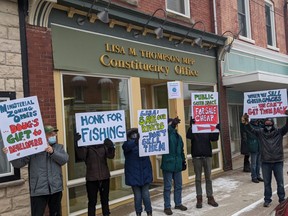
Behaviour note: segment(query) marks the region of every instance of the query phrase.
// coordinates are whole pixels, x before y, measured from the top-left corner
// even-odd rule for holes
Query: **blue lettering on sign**
[[[105,123],[104,114],[100,115],[88,116],[81,116],[81,126],[92,124],[98,124]]]
[[[114,126],[102,128],[96,128],[96,127],[92,129],[87,128],[83,128],[81,129],[81,133],[82,141],[84,142],[88,142],[103,141],[107,138],[111,139],[124,138],[125,132],[122,125],[117,125],[119,126]]]
[[[166,136],[167,132],[166,129],[162,129],[164,130],[161,130],[153,132],[149,132],[149,134],[145,136],[143,136],[142,143],[143,148],[145,152],[154,152],[165,151],[165,143],[163,142],[161,142],[160,137],[162,136]]]

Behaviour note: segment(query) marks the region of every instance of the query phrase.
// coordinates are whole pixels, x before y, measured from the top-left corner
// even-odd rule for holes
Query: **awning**
[[[231,75],[223,76],[223,86],[224,86],[233,90],[238,91],[247,92],[252,91],[256,91],[274,89],[287,89],[288,87],[288,75],[274,74],[256,71],[248,74],[235,75]]]

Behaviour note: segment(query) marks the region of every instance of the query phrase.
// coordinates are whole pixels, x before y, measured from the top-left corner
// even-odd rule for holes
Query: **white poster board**
[[[191,109],[192,116],[195,120],[195,124],[192,125],[192,129],[193,133],[215,133],[220,131],[216,129],[216,125],[219,123],[218,112],[218,92],[199,92],[197,93],[191,93],[191,105],[192,111]]]
[[[168,94],[168,99],[172,99],[181,98],[181,93],[180,82],[178,81],[174,81],[172,82],[167,82]]]
[[[145,156],[156,155],[167,154],[169,153],[168,128],[167,109],[152,109],[150,110],[138,110],[138,130],[140,135],[139,144],[139,157]]]
[[[257,91],[253,92],[245,92],[244,95],[244,105],[243,114],[246,113],[248,114],[250,119],[268,118],[271,117],[271,118],[276,117],[286,117],[285,112],[287,108],[287,90],[285,89],[278,89],[276,90]]]
[[[44,151],[47,146],[47,143],[45,133],[38,101],[36,96],[31,96],[33,97],[29,97],[13,100],[6,101],[0,103],[0,120],[1,118],[0,128],[4,145],[4,146],[8,148],[7,159],[9,161],[17,159]]]
[[[76,131],[81,134],[81,138],[78,142],[78,146],[87,146],[92,145],[103,144],[104,140],[108,138],[114,142],[122,142],[127,140],[126,136],[126,132],[125,115],[123,110],[118,110],[114,111],[95,112],[77,113],[75,114],[76,126]]]

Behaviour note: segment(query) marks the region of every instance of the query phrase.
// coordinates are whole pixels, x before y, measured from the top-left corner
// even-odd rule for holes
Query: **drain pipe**
[[[22,69],[23,89],[24,98],[30,96],[29,77],[28,70],[28,55],[27,46],[26,27],[26,22],[25,22],[27,14],[28,14],[28,0],[19,0],[17,1],[18,5],[19,21],[20,41],[21,51]]]
[[[288,11],[287,6],[288,8],[288,0],[286,0],[285,4],[284,5],[284,24],[286,39],[286,54],[288,54]]]
[[[217,34],[218,34],[217,18],[216,0],[213,0],[213,10],[214,24],[214,33]]]

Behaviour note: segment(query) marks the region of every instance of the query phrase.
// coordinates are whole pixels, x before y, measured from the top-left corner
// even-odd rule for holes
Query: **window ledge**
[[[26,182],[25,181],[24,179],[20,179],[18,180],[10,181],[8,182],[0,183],[0,189],[8,187],[10,187],[22,185]]]
[[[239,35],[239,39],[243,41],[245,41],[252,44],[255,44],[255,40],[253,40],[249,38]]]
[[[267,48],[278,52],[281,50],[277,47],[268,45],[267,45]]]

